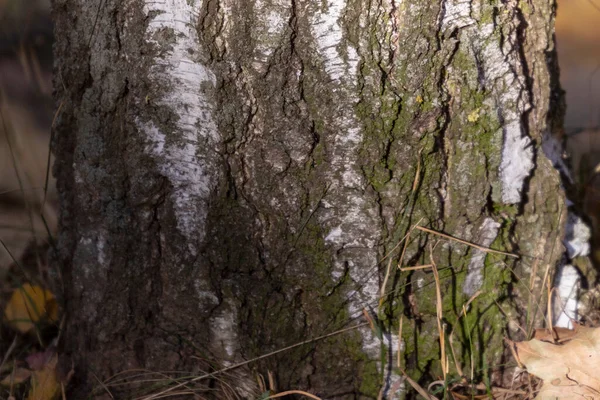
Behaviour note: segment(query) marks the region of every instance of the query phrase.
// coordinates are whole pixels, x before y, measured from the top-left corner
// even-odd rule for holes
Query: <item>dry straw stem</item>
[[[430,260],[432,265],[432,269],[435,280],[436,296],[436,307],[437,321],[439,336],[441,356],[442,371],[443,373],[444,381],[446,380],[448,372],[448,367],[445,344],[445,339],[444,330],[442,322],[443,320],[442,299],[439,275],[438,272],[437,267],[433,258],[433,249],[430,245]]]
[[[401,371],[404,377],[409,384],[422,396],[426,399],[429,400],[438,400],[436,396],[431,395],[421,386],[407,375],[406,371],[401,369]]]
[[[398,266],[401,272],[407,271],[418,270],[430,268],[434,265],[430,264],[426,264],[424,265],[415,266],[409,267],[402,267]]]
[[[391,254],[397,249],[400,244],[404,243],[403,249],[399,261],[399,266],[402,263],[410,235],[414,229],[418,227],[418,226],[423,219],[422,217],[405,235],[396,245],[380,262],[384,261],[385,259],[389,257],[389,259],[384,280],[381,286],[380,298],[378,306],[378,311],[383,304],[384,299],[385,295],[385,290],[391,271],[391,265],[392,261]]]
[[[271,395],[267,398],[272,399],[282,397],[287,395],[296,394],[302,395],[316,400],[320,400],[322,399],[310,393],[299,390],[290,390],[288,391],[282,392],[277,394]]]
[[[458,374],[464,379],[464,373],[456,355],[456,353],[453,344],[453,331],[451,331],[449,335],[449,341],[450,347],[455,364],[455,368],[456,368]]]
[[[473,294],[465,304],[463,310],[459,316],[459,318],[466,315],[466,314],[465,310],[468,309],[469,305],[478,297],[482,294],[482,291],[480,289]]]
[[[409,230],[403,238],[397,244],[392,251],[394,251],[403,241],[404,243],[403,250],[402,250],[398,264],[401,265],[403,261],[404,255],[406,250],[410,235],[415,228],[419,225],[422,220],[422,217],[421,220]],[[385,278],[381,287],[380,302],[379,300],[378,311],[383,304],[385,291],[391,270],[392,260],[390,256],[386,270]],[[421,157],[420,157],[422,149],[419,150],[417,166],[413,183],[411,193],[411,197],[415,192],[418,186],[421,164]]]
[[[369,325],[369,322],[365,322],[324,335],[298,343],[263,355],[243,362],[241,362],[214,372],[206,374],[193,378],[157,393],[144,397],[138,399],[142,400],[150,400],[160,398],[164,395],[192,383],[205,379],[210,378],[223,373],[269,357],[298,347],[318,341]]]
[[[476,244],[439,232],[420,226],[416,226],[415,228],[424,232],[430,233],[444,238],[453,241],[463,244],[488,253],[497,254],[507,256],[513,258],[519,258],[519,256],[515,254],[491,249],[486,247],[480,246]]]
[[[403,321],[403,314],[402,316],[401,314],[399,323],[398,340],[397,363],[398,368],[402,370],[401,363],[401,353],[402,345],[401,341],[402,341]]]

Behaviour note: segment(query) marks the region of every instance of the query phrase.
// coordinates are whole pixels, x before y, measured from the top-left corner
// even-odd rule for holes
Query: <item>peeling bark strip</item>
[[[366,329],[278,353],[251,366],[261,373],[275,371],[278,388],[308,389],[324,398],[373,398],[403,396],[389,391],[399,383],[393,372],[400,346],[403,363],[412,379],[429,382],[441,375],[435,285],[430,270],[392,271],[381,304],[379,293],[388,253],[393,267],[401,261],[398,243],[415,223],[488,248],[524,255],[517,261],[486,253],[414,229],[401,262],[408,267],[436,261],[441,284],[443,317],[454,336],[458,360],[467,370],[472,362],[505,365],[502,337],[520,334],[507,328],[506,315],[522,316],[530,299],[513,277],[545,272],[530,265],[536,257],[551,266],[559,260],[563,200],[556,171],[539,151],[543,135],[555,132],[562,118],[553,79],[553,1],[433,1],[163,0],[54,0],[57,40],[56,96],[64,111],[56,128],[56,173],[61,194],[61,231],[55,264],[63,268],[70,320],[65,345],[80,367],[82,399],[95,381],[91,370],[102,379],[128,368],[209,372],[330,332],[362,319],[363,309],[375,312],[381,335]],[[253,373],[240,369],[238,392],[253,397]],[[482,291],[462,318],[462,308],[477,290]],[[405,315],[401,338],[396,337],[400,314]]]

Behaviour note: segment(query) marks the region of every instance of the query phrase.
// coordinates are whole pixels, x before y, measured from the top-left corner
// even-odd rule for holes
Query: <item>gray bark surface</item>
[[[379,315],[385,332],[381,340],[368,327],[285,352],[238,370],[240,394],[252,390],[253,372],[274,371],[280,388],[309,389],[323,398],[374,398],[397,381],[398,319],[404,314],[401,358],[411,378],[426,383],[440,376],[435,287],[431,269],[397,272],[403,237],[410,233],[402,265],[436,264],[440,272],[446,333],[452,332],[459,361],[468,372],[473,361],[479,378],[486,375],[500,382],[504,370],[493,367],[507,362],[502,337],[518,337],[517,323],[525,327],[542,318],[536,307],[547,267],[552,271],[562,255],[563,199],[558,174],[541,151],[542,139],[558,132],[562,111],[556,79],[553,33],[554,1],[395,1],[169,0],[162,2],[131,0],[53,0],[56,41],[55,99],[63,107],[54,131],[55,172],[61,203],[60,232],[54,263],[62,270],[68,319],[65,345],[78,367],[77,393],[86,393],[95,383],[123,370],[209,372],[361,321],[363,308],[377,310],[388,259],[393,267]],[[487,247],[522,255],[517,259],[491,254],[411,228],[415,224]],[[478,292],[465,317],[460,317],[464,305]]]

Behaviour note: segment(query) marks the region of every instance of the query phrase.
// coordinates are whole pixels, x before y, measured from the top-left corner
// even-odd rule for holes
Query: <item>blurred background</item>
[[[565,123],[565,128],[570,132],[582,128],[596,127],[600,125],[600,0],[558,0],[558,9],[556,25],[557,44],[561,74],[560,79],[563,88],[566,92],[567,112]]]
[[[51,72],[52,68],[52,29],[49,0],[0,0],[0,241],[0,278],[6,278],[9,266],[16,260],[29,259],[26,266],[41,274],[40,279],[45,273],[45,249],[49,241],[49,234],[55,234],[57,215],[56,195],[52,178],[48,179],[48,191],[44,190],[46,183],[46,174],[49,152],[50,128],[53,115]]]

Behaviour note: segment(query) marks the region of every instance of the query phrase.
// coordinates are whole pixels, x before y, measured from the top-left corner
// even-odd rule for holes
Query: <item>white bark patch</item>
[[[517,121],[513,121],[505,128],[504,135],[504,145],[502,151],[502,159],[500,167],[500,176],[502,183],[502,199],[504,203],[514,204],[522,201],[521,191],[522,191],[525,179],[529,176],[534,166],[533,159],[533,151],[530,138],[522,136],[522,130],[521,123]]]
[[[526,179],[530,176],[534,166],[531,142],[521,121],[521,116],[530,106],[522,71],[521,63],[517,49],[516,29],[512,29],[506,36],[501,44],[494,22],[480,25],[475,18],[481,17],[481,6],[476,2],[461,0],[446,0],[441,23],[444,30],[461,29],[461,41],[465,43],[463,49],[469,49],[477,63],[479,71],[473,71],[480,85],[491,91],[492,105],[503,125],[504,141],[499,172],[502,185],[502,202],[509,204],[521,203],[522,199],[521,193]],[[510,12],[509,9],[501,12]]]
[[[475,23],[475,22],[471,16],[472,0],[463,0],[461,1],[448,1],[444,2],[444,10],[442,22],[442,26],[462,28]]]
[[[98,256],[98,263],[103,267],[107,267],[108,265],[108,259],[105,248],[106,246],[106,238],[104,234],[100,233],[99,232],[97,239],[96,244]]]
[[[487,253],[481,250],[475,249],[468,266],[468,272],[463,287],[463,293],[469,296],[474,295],[481,287],[483,283],[484,262]],[[481,225],[477,243],[478,244],[484,247],[489,247],[497,237],[501,224],[495,221],[491,218],[486,218]]]
[[[280,46],[284,36],[290,15],[290,6],[289,1],[275,0],[268,2],[264,0],[256,0],[254,4],[254,11],[256,15],[261,17],[255,19],[255,25],[252,30],[252,34],[256,36],[255,62],[253,66],[258,70],[264,72],[274,51]]]
[[[577,314],[578,304],[578,300],[577,296],[580,283],[580,277],[576,268],[571,265],[565,265],[560,268],[558,279],[558,291],[560,302],[559,306],[560,312],[553,324],[558,327],[573,328],[572,321],[577,321],[578,313]]]
[[[320,55],[322,56],[327,74],[334,80],[339,80],[345,75],[349,75],[348,82],[354,82],[356,77],[356,73],[359,60],[358,54],[355,48],[349,45],[345,45],[345,59],[341,51],[343,35],[342,27],[340,23],[340,19],[346,6],[346,0],[328,0],[323,8],[321,12],[315,13],[311,23],[311,27],[312,33],[317,43]]]
[[[542,145],[542,149],[547,158],[552,162],[553,166],[557,169],[572,183],[574,182],[572,174],[563,157],[564,151],[563,147],[561,143],[556,137],[552,135],[548,132],[543,133]]]
[[[328,126],[337,131],[329,147],[331,154],[330,164],[332,168],[326,180],[331,183],[328,193],[322,204],[324,210],[319,216],[321,223],[329,229],[324,241],[331,247],[334,258],[333,279],[338,280],[342,278],[347,268],[353,289],[347,295],[349,316],[358,317],[366,306],[376,307],[380,295],[379,278],[377,271],[378,257],[377,246],[380,239],[380,221],[375,199],[368,197],[366,188],[368,184],[360,169],[359,162],[359,147],[363,140],[363,134],[358,120],[351,107],[329,110]],[[345,40],[342,24],[343,15],[347,4],[347,0],[328,0],[311,4],[310,13],[311,32],[316,42],[318,52],[323,62],[325,71],[331,79],[331,90],[344,98],[343,105],[357,100],[354,90],[357,80],[359,56],[357,50]],[[388,349],[388,365],[382,366],[387,386],[396,378],[393,368],[398,341],[397,335],[386,333],[383,340]],[[382,343],[368,328],[360,329],[362,339],[363,351],[372,359],[380,359]]]
[[[566,248],[568,257],[572,259],[579,256],[586,256],[590,254],[590,246],[589,242],[591,238],[591,231],[587,224],[578,216],[570,211],[567,217],[565,237],[563,242]]]
[[[162,98],[149,100],[163,106],[170,108],[178,119],[172,132],[164,132],[151,123],[139,124],[141,130],[146,133],[149,143],[154,144],[147,149],[155,158],[159,165],[162,174],[169,179],[173,187],[172,194],[179,231],[193,242],[201,241],[204,237],[204,228],[207,211],[207,202],[215,183],[215,178],[207,166],[207,162],[197,155],[199,147],[213,147],[219,138],[215,122],[212,117],[212,107],[201,87],[215,87],[215,77],[209,70],[194,58],[199,45],[195,27],[197,16],[201,8],[201,2],[194,0],[166,0],[162,1],[145,1],[144,10],[150,19],[146,35],[152,43],[161,48],[163,56],[154,60],[153,78],[164,88],[168,88]],[[168,42],[162,44],[159,33],[170,35]],[[190,243],[190,251],[195,254],[196,248]]]
[[[342,235],[342,230],[340,226],[338,226],[331,230],[329,234],[325,237],[325,241],[328,242],[339,243]]]
[[[209,324],[213,338],[212,342],[218,347],[220,351],[224,352],[227,357],[222,360],[224,366],[228,366],[232,364],[232,362],[227,360],[233,360],[235,355],[239,351],[237,334],[235,333],[236,315],[236,308],[231,306],[225,308],[217,315],[211,318],[211,323]]]

